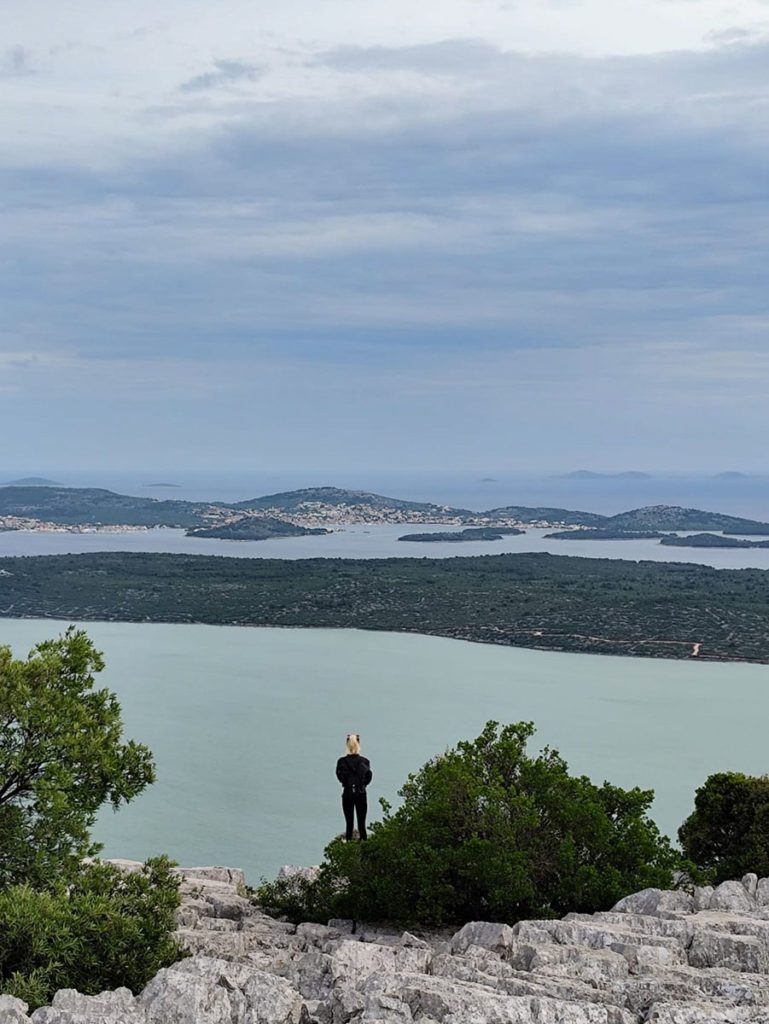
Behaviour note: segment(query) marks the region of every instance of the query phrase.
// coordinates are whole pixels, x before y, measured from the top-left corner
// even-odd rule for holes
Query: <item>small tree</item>
[[[695,809],[680,828],[678,834],[685,855],[716,884],[728,879],[738,878],[749,872],[754,872],[763,877],[769,876],[769,776],[752,777],[739,773],[728,772],[711,775],[695,793]]]
[[[572,777],[559,753],[546,747],[536,758],[526,754],[526,743],[535,730],[531,722],[500,727],[490,721],[479,737],[427,762],[401,789],[402,805],[393,814],[385,804],[385,819],[374,826],[366,844],[330,843],[318,881],[285,893],[278,884],[262,886],[258,897],[268,909],[283,910],[300,896],[299,917],[307,910],[317,919],[332,916],[440,923],[484,919],[513,921],[526,917],[551,917],[569,911],[593,911],[607,907],[626,894],[650,886],[670,886],[677,856],[646,813],[653,799],[653,791],[621,789],[606,783],[598,787],[586,777]]]
[[[57,639],[38,643],[26,661],[13,659],[9,646],[0,647],[0,849],[0,889],[21,881],[33,887],[45,887],[55,879],[77,874],[82,859],[100,849],[89,837],[99,807],[108,801],[115,808],[129,801],[154,780],[154,764],[149,749],[132,741],[122,742],[121,710],[115,694],[106,689],[94,689],[94,675],[104,667],[102,657],[84,631],[71,627]]]

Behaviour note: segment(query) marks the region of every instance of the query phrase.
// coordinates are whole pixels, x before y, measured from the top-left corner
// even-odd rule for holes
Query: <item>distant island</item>
[[[668,535],[652,530],[623,530],[608,528],[586,528],[561,531],[545,534],[545,539],[582,540],[624,540],[657,539]]]
[[[297,526],[292,523],[271,517],[256,518],[252,517],[242,517],[217,526],[188,529],[185,534],[189,537],[212,538],[235,540],[262,540],[276,538],[328,534],[333,532],[325,528],[313,528]]]
[[[722,514],[677,506],[655,505],[632,510],[609,517],[601,517],[600,523],[587,524],[593,528],[558,532],[549,536],[559,539],[633,539],[645,535],[651,536],[670,531],[681,531],[716,530],[728,534],[756,534],[769,536],[769,523]]]
[[[58,482],[41,477],[33,477],[35,476],[9,481],[4,486],[60,486]]]
[[[130,496],[98,488],[67,488],[56,485],[17,484],[0,487],[0,530],[108,529],[112,530],[161,527],[184,528],[193,537],[221,537],[240,541],[302,535],[301,531],[321,531],[352,524],[441,525],[497,531],[496,534],[466,536],[464,540],[494,539],[501,530],[534,528],[561,531],[570,539],[624,539],[656,532],[682,531],[716,531],[727,534],[769,536],[769,523],[694,509],[665,505],[647,506],[610,516],[565,508],[507,505],[480,512],[432,503],[410,501],[371,493],[326,486],[276,493],[235,503],[191,501],[171,498]],[[586,532],[591,529],[604,531],[602,537]],[[276,527],[276,520],[286,525],[285,530]],[[567,526],[586,529],[566,531]]]
[[[559,474],[559,478],[563,479],[582,480],[619,479],[652,479],[651,475],[647,473],[639,471],[626,471],[615,473],[602,473],[582,469],[563,474]]]
[[[759,541],[744,540],[734,537],[704,533],[684,536],[666,535],[659,542],[664,545],[697,548],[769,548],[769,540]]]
[[[36,617],[72,621],[90,620],[343,628],[411,632],[488,643],[552,650],[676,658],[769,662],[769,570],[721,570],[689,563],[641,562],[533,553],[444,558],[328,559],[287,560],[128,552],[103,552],[90,554],[0,558],[0,617]]]
[[[171,489],[178,488],[181,486],[175,483],[169,482],[157,482],[155,483],[150,483],[144,486],[151,489]]]
[[[479,527],[477,528],[466,528],[460,531],[442,532],[434,532],[406,534],[398,538],[399,541],[436,542],[457,542],[485,540],[483,541],[502,540],[504,535],[524,535],[526,531],[516,527]]]

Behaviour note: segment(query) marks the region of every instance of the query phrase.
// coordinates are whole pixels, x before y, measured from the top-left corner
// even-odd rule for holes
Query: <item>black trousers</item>
[[[342,793],[342,804],[346,825],[346,839],[351,841],[353,833],[354,816],[357,816],[358,831],[360,840],[367,840],[366,830],[367,798],[366,793]]]

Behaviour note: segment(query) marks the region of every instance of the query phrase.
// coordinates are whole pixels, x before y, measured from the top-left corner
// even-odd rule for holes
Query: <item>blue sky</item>
[[[0,51],[2,224],[0,354],[0,417],[6,466],[30,472],[100,467],[266,469],[299,466],[500,472],[536,468],[766,470],[769,295],[769,3],[765,0],[511,0],[453,0],[420,6],[398,0],[289,0],[278,6],[241,0],[80,1],[75,12],[47,0],[31,0],[3,13],[5,49]]]

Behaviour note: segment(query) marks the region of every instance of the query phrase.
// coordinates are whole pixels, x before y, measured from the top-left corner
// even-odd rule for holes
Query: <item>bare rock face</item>
[[[610,912],[568,915],[561,920],[468,923],[454,934],[404,933],[339,921],[295,926],[269,918],[245,898],[242,873],[230,868],[183,869],[183,904],[178,913],[177,938],[195,955],[158,973],[138,996],[124,989],[89,997],[70,990],[57,992],[52,1004],[29,1015],[23,1001],[0,995],[0,1024],[460,1024],[769,1024],[769,879],[745,878],[689,893],[648,889],[621,900]]]

